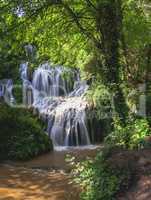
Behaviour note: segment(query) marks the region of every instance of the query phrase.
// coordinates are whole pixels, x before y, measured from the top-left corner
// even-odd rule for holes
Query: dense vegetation
[[[117,199],[117,195],[119,191],[121,192],[128,189],[129,185],[135,180],[135,174],[136,176],[134,161],[130,163],[127,162],[127,158],[124,158],[126,162],[122,162],[119,159],[117,164],[114,161],[115,158],[112,156],[116,153],[112,153],[119,151],[119,149],[107,148],[100,152],[99,152],[94,160],[88,158],[85,161],[76,163],[73,157],[68,156],[67,159],[68,162],[73,165],[77,167],[72,171],[74,179],[75,182],[81,185],[82,189],[81,198],[83,200],[94,200],[92,199],[101,200],[105,200],[107,199],[112,200]]]
[[[150,142],[146,141],[146,137],[151,135],[150,127],[151,125],[151,96],[150,92],[151,76],[151,5],[149,0],[43,0],[21,1],[15,0],[3,0],[0,4],[0,68],[0,79],[5,78],[12,78],[16,81],[19,81],[18,70],[18,64],[27,56],[32,68],[36,64],[46,59],[70,67],[79,67],[83,76],[90,84],[90,88],[86,95],[97,117],[107,121],[109,117],[112,122],[107,124],[112,131],[105,139],[105,143],[110,146],[116,146],[126,149],[138,149],[146,147],[150,147]],[[0,133],[3,140],[11,141],[6,148],[2,141],[0,147],[3,152],[8,152],[9,157],[22,158],[30,157],[48,149],[49,143],[45,136],[41,137],[42,132],[40,127],[35,120],[28,114],[24,116],[21,111],[17,111],[17,115],[14,116],[14,110],[1,106],[0,121],[1,132]],[[81,197],[86,200],[96,199],[100,200],[113,199],[116,193],[127,176],[128,171],[114,169],[108,164],[106,164],[106,159],[102,154],[93,162],[88,160],[76,169],[80,170],[79,181],[85,190]],[[23,50],[23,45],[31,43],[37,48],[36,60],[31,59]],[[141,101],[144,96],[145,104],[142,111]],[[146,86],[140,89],[139,85]],[[39,141],[43,140],[43,146]],[[26,145],[31,142],[31,146]]]
[[[42,124],[39,122],[37,118],[32,116],[30,112],[23,109],[20,109],[12,108],[6,105],[2,104],[0,104],[0,125],[1,129],[0,134],[0,159],[1,159],[24,160],[29,159],[42,153],[52,150],[52,144],[50,140],[46,134],[44,133]]]
[[[146,83],[148,76],[146,73],[149,69],[150,59],[150,44],[151,40],[150,33],[150,6],[148,1],[138,1],[134,0],[130,1],[110,0],[88,1],[90,0],[68,1],[57,0],[41,1],[34,0],[29,3],[25,1],[4,1],[1,4],[1,29],[0,34],[4,37],[1,43],[1,60],[4,67],[1,67],[2,74],[5,68],[7,77],[14,77],[16,67],[18,62],[24,58],[25,54],[22,47],[26,44],[31,43],[35,45],[38,51],[36,55],[39,61],[48,58],[55,63],[63,64],[67,66],[79,66],[83,73],[83,76],[88,79],[93,80],[93,84],[100,85],[100,82],[107,87],[109,92],[114,96],[114,108],[122,123],[124,124],[130,108],[126,104],[125,90],[137,89],[139,83]],[[98,96],[100,93],[96,86]],[[13,67],[12,74],[10,72]]]

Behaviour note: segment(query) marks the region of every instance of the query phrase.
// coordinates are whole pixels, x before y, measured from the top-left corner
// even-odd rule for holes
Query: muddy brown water
[[[70,167],[66,160],[67,155],[70,155],[74,157],[76,161],[80,161],[89,158],[87,157],[93,158],[96,154],[102,147],[103,146],[90,146],[90,148],[74,148],[58,149],[44,155],[38,156],[40,157],[35,158],[30,161],[22,162],[16,162],[11,164],[15,164],[17,166],[23,166],[31,168],[52,169],[59,169],[67,171],[71,168]]]
[[[40,156],[30,161],[24,162],[9,162],[0,165],[0,200],[72,200],[79,200],[80,189],[76,185],[70,182],[72,179],[69,173],[70,167],[65,160],[67,153],[75,157],[77,162],[88,158],[86,157],[94,157],[101,147],[86,149],[74,149],[70,148],[65,150],[54,151],[50,153]]]

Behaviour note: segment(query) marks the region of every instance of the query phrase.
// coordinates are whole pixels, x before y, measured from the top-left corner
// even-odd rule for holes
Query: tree
[[[130,37],[129,34],[135,34],[137,44],[139,40],[139,33],[134,31],[133,27],[137,21],[137,28],[140,22],[143,27],[148,27],[146,17],[143,11],[144,2],[134,0],[130,1],[126,0],[125,1],[117,0],[66,0],[46,0],[42,1],[38,0],[22,1],[17,0],[13,1],[8,0],[4,0],[3,7],[7,7],[7,12],[15,14],[20,17],[15,25],[15,29],[21,34],[21,28],[25,30],[26,34],[23,41],[33,42],[38,48],[40,54],[49,54],[51,59],[56,62],[61,62],[64,64],[76,65],[78,64],[83,65],[86,63],[93,57],[97,58],[97,64],[100,70],[101,78],[110,89],[115,91],[115,109],[124,122],[126,118],[128,109],[127,108],[122,90],[120,86],[126,78],[124,72],[128,71],[131,77],[134,77],[133,72],[130,68],[133,61],[130,60],[129,52],[133,51],[135,47],[138,51],[142,44],[140,41],[140,47],[136,47],[133,41],[128,41]],[[142,15],[136,21],[138,14]],[[134,62],[136,65],[137,59],[136,57]],[[138,71],[140,71],[140,67],[138,64]],[[133,53],[137,56],[137,53]]]

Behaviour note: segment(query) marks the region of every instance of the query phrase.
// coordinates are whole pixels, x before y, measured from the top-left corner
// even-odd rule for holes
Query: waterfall
[[[33,79],[32,84],[35,90],[39,91],[47,96],[55,97],[60,96],[67,96],[71,90],[68,79],[69,77],[72,81],[77,82],[79,79],[79,74],[76,70],[72,70],[62,66],[58,66],[54,67],[52,66],[47,62],[45,63],[40,65],[37,70],[36,69],[33,75]],[[68,75],[68,77],[65,77],[65,75]]]
[[[10,79],[2,79],[4,80],[0,80],[0,97],[3,97],[6,103],[10,104],[9,105],[13,104],[15,100],[13,96],[12,89],[13,91],[13,81]]]
[[[71,97],[73,98],[68,98],[60,99],[60,101],[58,105],[57,106],[58,101],[54,102],[50,105],[47,110],[48,122],[48,128],[47,130],[55,145],[68,146],[69,146],[90,145],[90,141],[89,134],[87,129],[86,120],[86,115],[85,110],[87,106],[87,102],[85,101],[80,97]]]
[[[88,86],[85,81],[80,81],[80,74],[78,70],[61,66],[54,66],[50,63],[46,62],[42,64],[34,71],[33,76],[31,81],[29,81],[28,74],[28,61],[20,65],[21,78],[23,82],[24,95],[25,103],[33,107],[34,111],[38,113],[41,118],[47,123],[47,133],[53,141],[54,146],[71,146],[90,145],[91,141],[90,140],[89,132],[87,126],[86,109],[88,105],[86,101],[83,96],[87,90]],[[30,95],[28,94],[30,90]]]
[[[21,78],[23,85],[23,104],[25,105],[32,106],[33,102],[33,89],[32,84],[29,80],[28,75],[28,62],[23,63],[25,62],[21,63],[20,66],[20,72]]]

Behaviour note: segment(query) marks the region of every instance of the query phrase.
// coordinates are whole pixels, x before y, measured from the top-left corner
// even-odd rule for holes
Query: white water
[[[72,147],[74,146],[56,146],[54,147],[54,151],[60,152],[58,151],[62,152],[65,151],[69,152],[70,151],[71,152],[77,150],[82,150],[80,151],[85,150],[93,150],[101,148],[100,147],[100,145],[95,145],[89,144],[91,145],[86,145],[76,146]],[[102,146],[103,148],[103,145]]]
[[[13,85],[13,83],[11,79],[2,79],[4,80],[0,80],[0,97],[3,97],[6,103],[8,103],[10,105],[15,101],[12,93]]]
[[[66,68],[62,66],[53,66],[47,62],[41,65],[34,71],[32,81],[29,81],[28,76],[28,62],[21,64],[20,68],[21,78],[23,82],[24,94],[24,103],[29,106],[32,106],[36,112],[38,112],[40,117],[48,123],[47,129],[47,133],[51,138],[55,147],[60,146],[76,146],[89,145],[91,144],[87,126],[86,112],[85,112],[88,105],[86,101],[83,97],[88,88],[86,82],[80,80],[80,75],[77,69]]]

